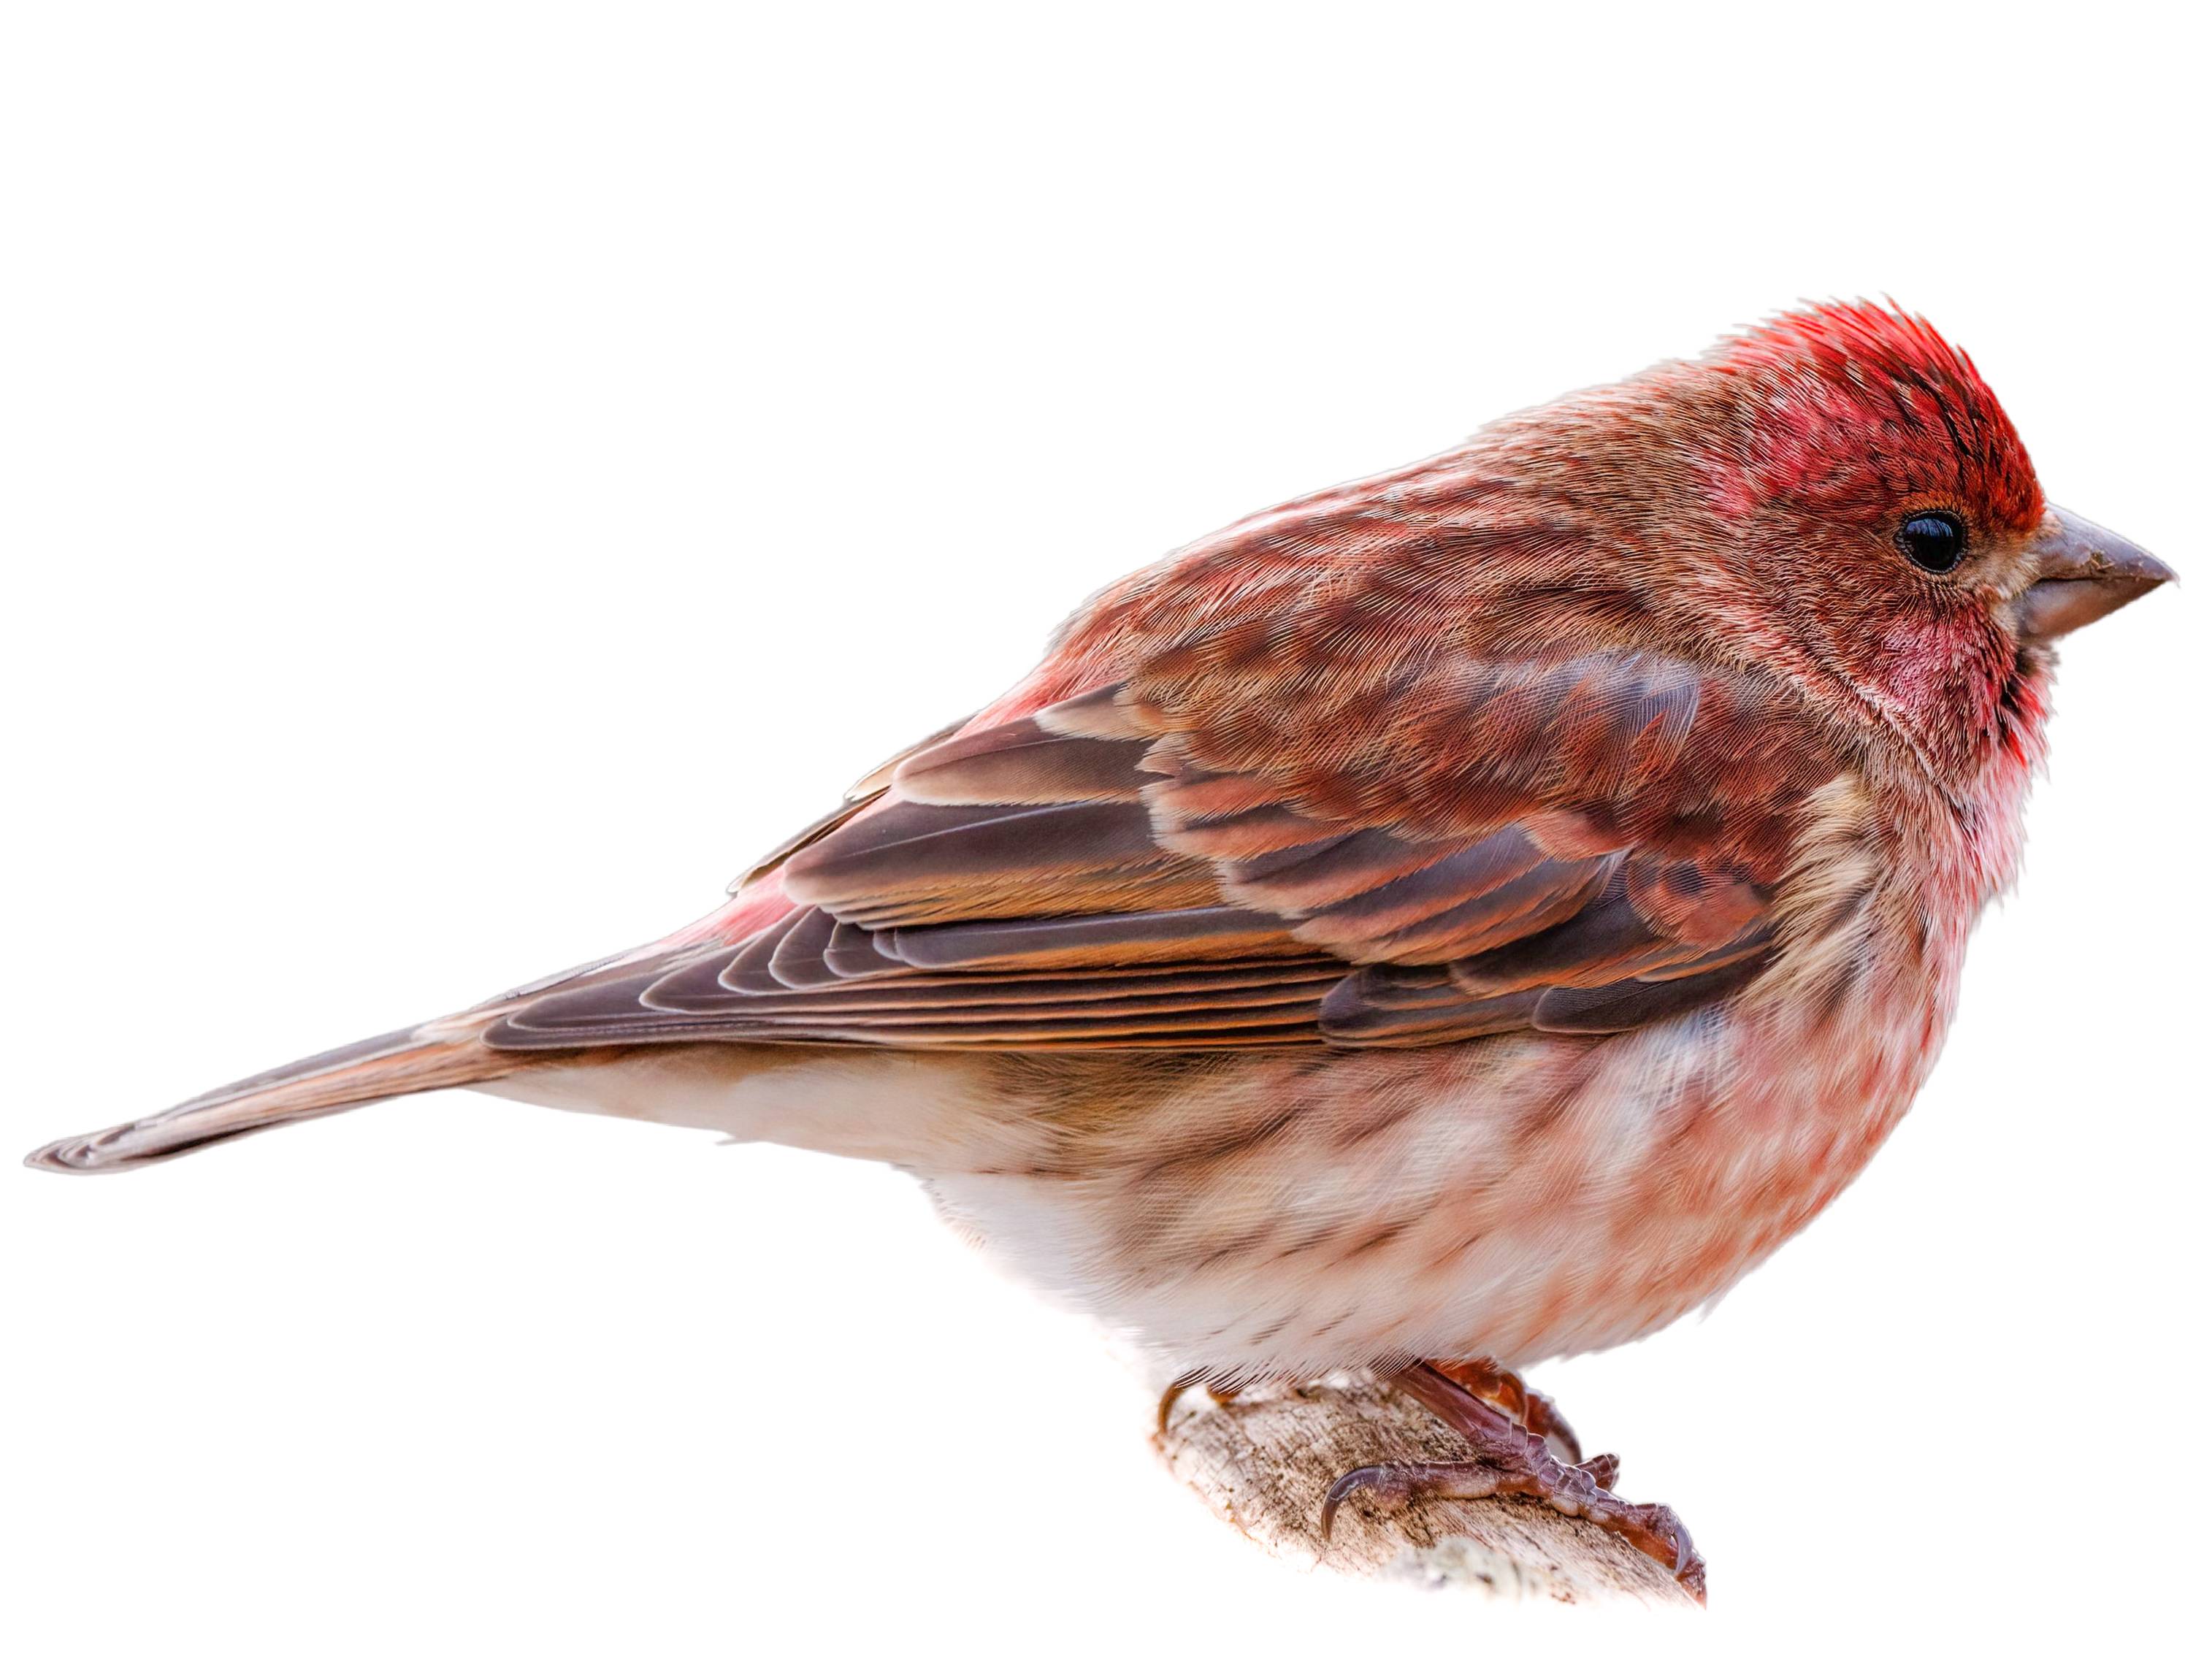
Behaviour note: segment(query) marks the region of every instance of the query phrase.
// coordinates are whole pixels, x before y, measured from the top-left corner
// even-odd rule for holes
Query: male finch
[[[1376,1365],[1472,1439],[1479,1462],[1352,1472],[1332,1495],[1526,1492],[1592,1517],[1694,1577],[1702,1571],[1672,1514],[1610,1493],[1611,1462],[1555,1460],[1541,1436],[1572,1442],[1507,1368],[1631,1340],[1711,1297],[1800,1228],[1856,1175],[1927,1077],[1952,1011],[1969,928],[2012,873],[2057,638],[2169,578],[2139,548],[2047,504],[2013,426],[1967,358],[1911,316],[1856,303],[1790,314],[1684,361],[1497,422],[1443,454],[1250,517],[1105,590],[1063,627],[1039,668],[990,708],[907,750],[744,877],[715,914],[657,943],[417,1027],[331,1052],[32,1157],[54,1170],[112,1170],[374,1099],[453,1085],[902,1164],[988,1244],[1193,1377],[1220,1383]]]

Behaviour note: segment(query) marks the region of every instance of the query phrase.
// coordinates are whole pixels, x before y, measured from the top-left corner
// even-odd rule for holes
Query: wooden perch
[[[1626,1600],[1656,1606],[1697,1605],[1663,1565],[1614,1535],[1535,1501],[1510,1498],[1476,1501],[1419,1500],[1393,1512],[1355,1496],[1340,1511],[1324,1553],[1318,1522],[1325,1493],[1340,1474],[1367,1464],[1466,1458],[1468,1444],[1419,1404],[1370,1378],[1341,1375],[1313,1384],[1256,1386],[1220,1404],[1194,1389],[1176,1401],[1158,1440],[1170,1471],[1267,1553],[1304,1567],[1321,1563],[1344,1574],[1475,1589],[1492,1595],[1576,1602]]]

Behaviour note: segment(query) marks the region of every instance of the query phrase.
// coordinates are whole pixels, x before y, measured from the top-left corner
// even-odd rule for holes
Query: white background
[[[0,40],[0,545],[6,549],[8,1134],[23,1149],[665,931],[880,756],[996,693],[1085,592],[1248,508],[1437,449],[1490,416],[1680,353],[1800,297],[1893,293],[1966,344],[2008,404],[2053,495],[2201,574],[2206,351],[2202,46],[2112,5],[1949,22],[1924,8],[1694,9],[1541,24],[1475,8],[1171,10],[83,4],[11,6]],[[1146,1394],[1085,1327],[992,1276],[891,1172],[451,1094],[397,1103],[112,1182],[0,1172],[7,1348],[0,1640],[21,1655],[1101,1650],[1144,1654],[1577,1639],[1582,1616],[1328,1584],[1261,1560],[1152,1464]],[[1917,1110],[1853,1191],[1706,1320],[1539,1374],[1640,1497],[1676,1504],[1714,1565],[1710,1617],[1606,1639],[1803,1648],[1886,1631],[2153,1634],[2203,1577],[2204,1109],[2202,653],[2185,586],[2070,644],[2024,883],[1979,938],[1951,1048]]]

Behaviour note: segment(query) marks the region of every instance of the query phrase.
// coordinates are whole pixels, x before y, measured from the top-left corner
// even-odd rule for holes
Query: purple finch
[[[2168,578],[2137,547],[2048,505],[2013,426],[1968,359],[1911,316],[1850,304],[1788,315],[1684,361],[1499,421],[1441,455],[1255,514],[1110,587],[1076,613],[1034,672],[993,706],[908,750],[743,878],[718,912],[654,945],[33,1155],[56,1170],[116,1170],[385,1097],[452,1085],[888,1161],[912,1169],[963,1226],[1191,1378],[1221,1383],[1377,1365],[1471,1437],[1478,1462],[1349,1474],[1334,1495],[1525,1492],[1589,1516],[1694,1577],[1701,1570],[1671,1513],[1613,1497],[1610,1462],[1553,1459],[1541,1433],[1560,1430],[1508,1369],[1633,1340],[1713,1297],[1807,1223],[1858,1172],[1922,1086],[1952,1012],[1969,930],[2013,872],[2057,638]]]

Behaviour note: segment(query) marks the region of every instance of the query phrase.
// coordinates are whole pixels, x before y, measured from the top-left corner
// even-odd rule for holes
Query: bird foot
[[[1563,1462],[1579,1463],[1583,1460],[1577,1436],[1550,1397],[1528,1386],[1517,1374],[1488,1361],[1438,1361],[1428,1362],[1431,1367],[1474,1395],[1502,1411],[1530,1432],[1542,1435]],[[1164,1436],[1176,1404],[1204,1378],[1202,1371],[1188,1371],[1176,1377],[1164,1389],[1157,1407],[1157,1431]],[[1241,1391],[1236,1385],[1206,1382],[1204,1390],[1217,1407],[1234,1401]],[[1607,1486],[1618,1472],[1618,1459],[1608,1456],[1604,1461],[1611,1474],[1600,1481]]]
[[[1473,1443],[1480,1460],[1367,1466],[1347,1472],[1335,1481],[1325,1498],[1320,1522],[1325,1547],[1340,1504],[1358,1493],[1394,1506],[1420,1498],[1471,1499],[1519,1495],[1540,1500],[1565,1514],[1587,1519],[1664,1564],[1701,1603],[1705,1598],[1705,1567],[1680,1519],[1667,1505],[1626,1504],[1609,1488],[1618,1474],[1619,1461],[1608,1455],[1569,1462],[1553,1455],[1543,1433],[1521,1425],[1445,1373],[1444,1367],[1418,1364],[1392,1376],[1392,1383],[1413,1396]]]

